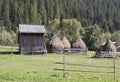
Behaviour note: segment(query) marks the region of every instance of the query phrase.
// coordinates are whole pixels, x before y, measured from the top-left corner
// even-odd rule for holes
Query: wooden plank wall
[[[20,48],[21,52],[21,54],[27,53],[32,54],[33,53],[37,53],[38,51],[38,53],[45,50],[45,46],[46,46],[44,43],[44,41],[43,34],[37,34],[27,33],[23,33],[25,34],[21,34],[20,39],[21,39],[20,42],[21,40],[20,44],[21,42],[20,46],[21,50]]]

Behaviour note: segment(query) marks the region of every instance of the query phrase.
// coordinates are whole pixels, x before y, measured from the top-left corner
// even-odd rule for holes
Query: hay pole
[[[115,57],[113,55],[113,61],[114,73],[114,82],[116,82],[116,66]]]
[[[13,54],[13,46],[11,44],[11,57]]]
[[[115,54],[112,53],[113,61],[113,74],[114,72],[113,76],[114,82],[116,82],[116,63],[115,58]]]
[[[65,72],[66,73],[65,61],[65,56],[63,56],[63,77],[67,77],[66,76]]]

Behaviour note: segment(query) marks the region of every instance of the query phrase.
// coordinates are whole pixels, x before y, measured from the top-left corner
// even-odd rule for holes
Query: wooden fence
[[[113,52],[101,51],[96,51],[95,57],[99,57],[108,58],[116,57],[120,57],[120,52]]]
[[[6,46],[0,45],[0,54],[14,54],[12,53],[18,54],[18,47],[16,46]]]
[[[62,50],[54,49],[51,50],[53,51],[51,52],[56,53],[69,54],[75,54],[80,55],[78,54],[83,55],[87,55],[88,49],[89,48],[84,49],[76,48],[71,48],[70,50],[62,49],[64,50],[60,49]]]
[[[0,54],[18,54],[23,55],[19,53],[19,47],[16,45],[10,46],[0,45]],[[35,51],[31,54],[33,55],[33,53],[37,55],[39,52],[39,54],[43,54],[43,53],[47,55],[47,50],[43,50],[39,51]],[[31,51],[28,51],[25,53],[31,53]],[[30,54],[28,54],[28,55],[29,55]]]
[[[116,69],[120,69],[120,67],[116,67],[116,64],[115,57],[113,57],[113,66],[97,66],[93,65],[81,64],[67,63],[65,59],[65,56],[63,56],[63,62],[55,62],[55,64],[59,64],[63,65],[63,69],[53,69],[59,71],[63,71],[63,77],[66,77],[66,73],[67,71],[74,72],[81,72],[94,73],[108,73],[113,74],[113,76],[114,82],[116,82],[116,74],[120,74],[117,72],[116,73]],[[80,70],[76,70],[72,69],[74,70],[68,69],[66,69],[67,64],[68,65],[73,66],[83,66],[90,67],[94,67],[99,69],[100,68],[105,68],[109,69],[109,68],[113,69],[113,71],[107,72],[100,71],[86,70],[84,71]]]

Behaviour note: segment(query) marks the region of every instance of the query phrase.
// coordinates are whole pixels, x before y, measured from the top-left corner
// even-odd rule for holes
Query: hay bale
[[[71,45],[69,41],[66,37],[63,37],[62,42],[64,46],[64,50],[66,51],[70,51]]]
[[[58,36],[56,35],[54,35],[49,42],[48,45],[52,47],[48,47],[51,49],[54,49],[60,51],[62,51],[64,48],[64,46],[62,42]]]
[[[111,40],[107,40],[104,46],[103,47],[103,51],[113,52],[117,52],[115,51],[117,50],[115,45],[114,44]]]
[[[72,46],[74,47],[72,48],[75,48],[86,49],[86,45],[83,40],[82,40],[80,36],[78,37],[77,38],[75,42],[74,42]]]

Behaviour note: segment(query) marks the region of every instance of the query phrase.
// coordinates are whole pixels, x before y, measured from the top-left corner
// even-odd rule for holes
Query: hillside
[[[70,42],[72,44],[75,40],[77,36],[82,36],[82,38],[85,42],[86,43],[88,48],[92,50],[94,50],[99,47],[99,45],[107,40],[105,39],[110,39],[113,41],[117,42],[117,46],[119,46],[120,44],[120,38],[119,40],[120,33],[119,28],[120,30],[120,0],[1,0],[0,3],[0,44],[10,45],[11,43],[14,44],[18,44],[18,25],[21,24],[39,24],[37,25],[44,24],[46,29],[46,31],[45,38],[46,44],[49,40],[55,33],[61,38],[64,36],[66,36]],[[1,28],[4,27],[3,29]]]
[[[8,30],[13,30],[15,31],[18,26],[18,24],[22,23],[33,24],[43,24],[48,25],[48,22],[56,18],[60,19],[69,18],[75,18],[81,22],[83,27],[89,26],[95,24],[97,24],[106,31],[108,31],[112,32],[120,29],[120,0],[1,0],[0,3],[0,25],[2,26],[6,26]]]

